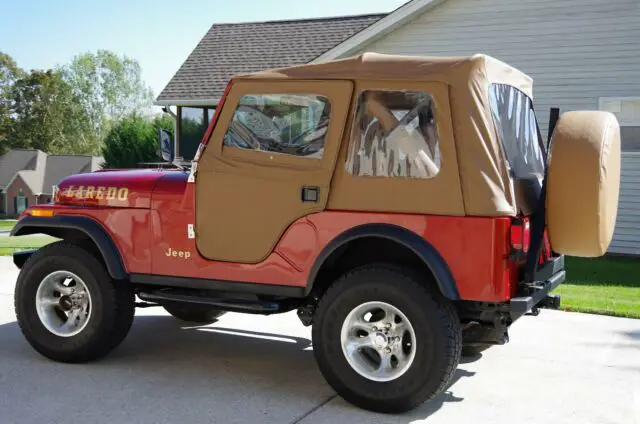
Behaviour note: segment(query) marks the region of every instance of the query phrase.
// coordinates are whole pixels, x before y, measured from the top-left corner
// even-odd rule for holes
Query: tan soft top
[[[517,88],[532,98],[532,78],[515,68],[499,60],[487,55],[479,54],[471,56],[449,57],[440,57],[393,55],[368,52],[357,56],[324,63],[308,64],[237,75],[233,79],[250,79],[254,78],[269,79],[285,78],[304,79],[346,79],[355,80],[359,79],[433,81],[445,82],[453,85],[461,83],[467,85],[469,80],[480,80],[511,85]]]
[[[515,215],[518,211],[515,189],[492,118],[489,92],[492,84],[502,84],[514,87],[533,99],[531,77],[499,60],[483,54],[459,57],[431,57],[365,53],[357,56],[323,63],[308,64],[238,75],[232,79],[248,82],[269,81],[290,82],[316,80],[353,81],[357,90],[387,82],[389,86],[402,87],[431,84],[430,91],[445,106],[441,110],[440,143],[445,165],[436,177],[420,181],[400,179],[369,179],[350,176],[339,166],[336,172],[329,206],[345,210],[364,208],[374,211],[387,211],[458,215],[493,216]],[[388,193],[404,200],[390,204],[386,199]],[[340,161],[344,162],[346,146],[342,146]],[[440,91],[433,84],[441,84],[445,91]],[[447,122],[452,123],[451,131],[447,130]],[[439,198],[439,202],[432,202],[432,198]],[[421,192],[422,196],[415,196],[415,192]]]

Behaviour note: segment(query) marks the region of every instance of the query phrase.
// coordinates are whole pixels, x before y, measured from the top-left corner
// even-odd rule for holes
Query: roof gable
[[[6,182],[0,189],[5,190],[18,178],[35,194],[52,194],[52,185],[57,185],[62,179],[74,174],[92,172],[100,169],[104,158],[99,156],[65,155],[48,155],[40,150],[20,149],[14,149],[0,157],[0,176],[3,177],[12,171]]]
[[[184,104],[191,102],[203,104],[220,98],[229,80],[233,75],[307,63],[386,16],[387,14],[368,15],[299,20],[229,24],[214,24],[186,60],[158,97],[155,104],[176,104],[177,100]]]
[[[6,188],[18,171],[25,170],[34,170],[37,166],[39,154],[45,154],[37,149],[13,149],[0,157],[0,189]]]
[[[406,3],[362,31],[349,38],[315,58],[311,63],[318,63],[346,57],[366,45],[404,25],[446,0],[411,0]]]
[[[46,170],[44,174],[42,189],[42,193],[50,194],[52,191],[52,186],[57,184],[63,179],[71,175],[80,173],[93,172],[93,156],[57,155],[49,155],[47,158]]]

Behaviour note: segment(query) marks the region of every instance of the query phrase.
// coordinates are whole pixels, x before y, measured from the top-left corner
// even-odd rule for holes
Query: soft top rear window
[[[516,179],[524,179],[537,178],[542,179],[544,175],[546,158],[545,147],[541,136],[531,100],[526,94],[514,87],[503,84],[492,84],[490,91],[490,104],[495,127],[509,165],[512,177]]]

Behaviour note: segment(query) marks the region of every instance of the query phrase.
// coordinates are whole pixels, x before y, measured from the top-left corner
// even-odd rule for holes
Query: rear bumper
[[[536,273],[534,282],[526,286],[517,297],[512,298],[509,303],[509,311],[513,322],[528,312],[540,307],[553,307],[557,308],[559,305],[559,296],[550,297],[549,293],[559,286],[566,278],[566,272],[564,268],[564,256],[559,256],[551,260]]]

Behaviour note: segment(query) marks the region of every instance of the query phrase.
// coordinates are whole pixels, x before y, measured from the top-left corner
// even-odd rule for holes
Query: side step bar
[[[212,297],[194,294],[190,294],[182,292],[178,293],[170,291],[147,291],[143,292],[138,292],[137,295],[141,300],[160,304],[167,303],[180,303],[206,305],[217,307],[223,310],[267,315],[274,313],[279,313],[294,309],[293,305],[286,304],[283,302],[241,299],[232,299],[220,297]]]

